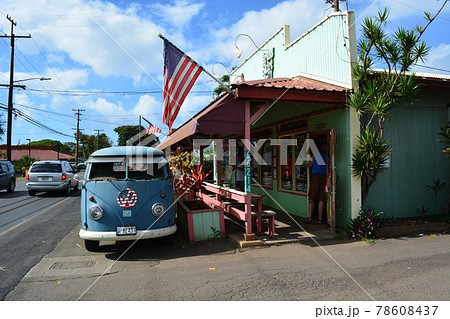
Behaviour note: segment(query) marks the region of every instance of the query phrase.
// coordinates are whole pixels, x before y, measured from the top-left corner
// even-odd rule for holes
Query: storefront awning
[[[231,94],[225,94],[212,102],[190,120],[185,123],[165,139],[157,148],[162,150],[178,142],[187,137],[197,133],[204,134],[243,134],[245,121],[244,116],[244,106],[245,100],[236,100]]]

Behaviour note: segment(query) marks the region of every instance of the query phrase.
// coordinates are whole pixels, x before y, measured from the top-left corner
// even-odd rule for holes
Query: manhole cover
[[[70,269],[85,268],[89,268],[95,265],[95,261],[81,261],[79,262],[56,262],[49,268],[52,269]]]

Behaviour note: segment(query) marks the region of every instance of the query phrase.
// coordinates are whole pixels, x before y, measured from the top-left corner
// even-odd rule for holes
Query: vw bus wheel
[[[35,196],[36,195],[36,191],[32,190],[29,190],[29,195],[31,196]]]
[[[84,240],[86,250],[94,252],[98,250],[99,246],[99,241],[91,240]]]

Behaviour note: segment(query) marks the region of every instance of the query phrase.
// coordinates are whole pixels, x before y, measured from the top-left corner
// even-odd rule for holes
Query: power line
[[[64,133],[58,131],[44,124],[33,118],[25,113],[24,113],[16,108],[14,108],[13,111],[13,115],[18,117],[24,120],[29,123],[34,125],[40,128],[54,133],[62,136],[67,137],[73,138],[73,136],[68,135]],[[5,106],[1,106],[0,104],[0,108],[5,110],[9,109]]]

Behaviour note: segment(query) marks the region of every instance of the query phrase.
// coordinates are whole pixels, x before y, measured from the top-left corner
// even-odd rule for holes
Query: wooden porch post
[[[252,228],[251,207],[251,193],[247,192],[250,188],[249,180],[248,180],[247,176],[244,176],[244,188],[246,193],[245,198],[245,211],[246,231],[246,235],[252,234]],[[244,139],[250,142],[250,128],[251,124],[250,107],[250,101],[246,99],[245,104],[245,124]],[[249,163],[247,156],[244,156],[245,162],[245,168],[244,172],[248,173],[247,172]],[[245,151],[246,155],[249,155],[250,150],[245,145]],[[251,145],[247,143],[243,144]]]
[[[221,174],[222,170],[222,150],[215,149],[216,159],[217,178],[217,185],[220,186],[222,185],[222,180],[221,182],[222,176]],[[221,201],[221,196],[220,194],[216,194],[216,199],[219,201]],[[220,135],[216,135],[215,138],[220,138]],[[217,144],[216,147],[218,147]]]

